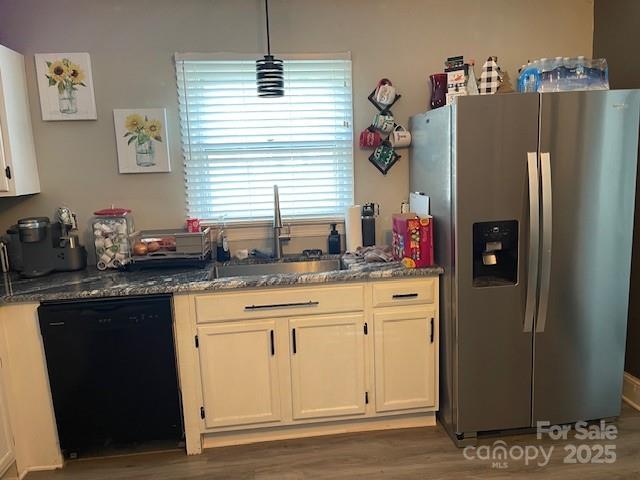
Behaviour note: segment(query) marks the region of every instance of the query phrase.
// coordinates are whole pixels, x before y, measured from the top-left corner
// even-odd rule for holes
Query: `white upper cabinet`
[[[24,57],[20,54],[0,45],[0,197],[10,197],[36,193],[40,193],[40,187],[29,106],[27,89]]]

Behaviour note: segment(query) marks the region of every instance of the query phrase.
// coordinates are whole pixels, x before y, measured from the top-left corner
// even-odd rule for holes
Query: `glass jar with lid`
[[[130,209],[110,207],[110,208],[96,211],[92,220],[92,225],[96,258],[96,265],[99,270],[105,270],[111,268],[119,268],[129,263],[131,259],[132,244],[132,240],[135,230],[133,218]]]

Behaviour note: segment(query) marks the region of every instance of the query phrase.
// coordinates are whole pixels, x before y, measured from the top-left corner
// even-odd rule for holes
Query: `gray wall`
[[[185,202],[173,59],[173,52],[261,52],[264,46],[262,0],[0,0],[0,43],[27,55],[28,84],[42,187],[42,194],[20,199],[0,199],[0,227],[2,231],[19,217],[30,215],[51,215],[56,206],[64,204],[76,210],[85,226],[93,210],[113,204],[132,208],[139,228],[175,227],[184,224]],[[275,52],[353,52],[355,134],[367,126],[374,112],[365,98],[380,77],[390,77],[403,95],[394,111],[399,121],[405,123],[410,115],[426,110],[428,102],[427,75],[442,70],[445,57],[458,54],[481,61],[489,55],[497,55],[501,64],[514,80],[519,66],[531,57],[592,54],[593,0],[456,0],[272,0],[272,45]],[[98,112],[98,121],[62,122],[42,122],[32,60],[34,52],[90,52],[91,56]],[[118,175],[112,116],[113,108],[156,107],[168,107],[168,132],[173,170],[172,174]],[[382,215],[379,239],[387,238],[383,231],[390,229],[390,217],[408,196],[408,151],[385,178],[366,160],[369,152],[355,151],[355,197],[357,202],[379,201]],[[306,241],[321,247],[326,246],[326,234]]]
[[[617,89],[630,88],[640,88],[640,62],[638,62],[638,51],[640,16],[640,0],[596,0],[594,8],[594,41],[593,46],[594,56],[606,58],[609,66],[610,86]],[[636,213],[634,235],[634,249],[632,261],[631,284],[626,360],[625,370],[640,379],[640,187],[636,193]]]

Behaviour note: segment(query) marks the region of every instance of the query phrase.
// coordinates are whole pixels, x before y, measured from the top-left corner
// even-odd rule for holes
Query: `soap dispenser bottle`
[[[217,235],[216,250],[216,257],[217,261],[221,262],[225,262],[230,260],[230,254],[227,237],[226,233],[222,225],[219,230]]]
[[[328,237],[328,254],[339,254],[341,251],[341,239],[339,234],[336,228],[336,224],[334,222],[331,226],[331,231]]]

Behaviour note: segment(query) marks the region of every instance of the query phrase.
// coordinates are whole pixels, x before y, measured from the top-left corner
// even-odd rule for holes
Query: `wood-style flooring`
[[[570,480],[605,479],[640,479],[640,413],[624,404],[622,416],[616,422],[619,432],[617,440],[594,442],[615,445],[617,460],[611,464],[563,464],[566,444],[584,442],[539,441],[532,435],[501,437],[510,447],[531,445],[548,447],[555,446],[548,466],[525,465],[524,460],[509,460],[507,468],[496,468],[488,461],[464,459],[462,450],[455,448],[441,427],[420,428],[351,434],[263,443],[243,446],[227,447],[206,450],[202,455],[189,457],[180,451],[86,460],[69,461],[63,470],[29,473],[26,480],[139,480],[143,479],[164,480],[184,479],[189,480],[240,479],[275,480],[322,479],[338,480],[343,479],[478,479],[529,478]],[[492,445],[496,438],[482,439],[480,445]]]

